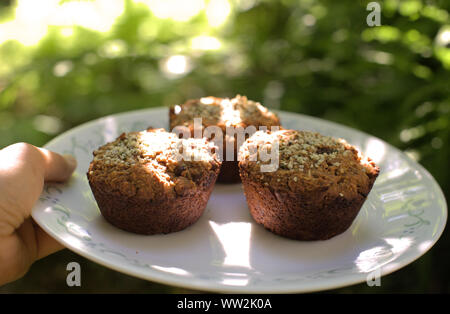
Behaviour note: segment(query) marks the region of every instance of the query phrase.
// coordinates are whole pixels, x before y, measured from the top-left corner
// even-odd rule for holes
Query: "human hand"
[[[34,262],[39,259],[62,249],[62,245],[57,242],[43,231],[30,217],[31,211],[42,191],[45,182],[52,181],[60,182],[69,179],[76,166],[76,160],[71,156],[62,156],[56,153],[24,143],[18,143],[0,150],[0,285],[13,281],[23,276]]]

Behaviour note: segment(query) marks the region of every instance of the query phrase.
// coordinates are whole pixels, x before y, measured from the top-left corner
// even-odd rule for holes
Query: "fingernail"
[[[74,156],[73,156],[69,154],[65,154],[61,156],[66,160],[66,161],[70,167],[72,171],[77,167],[77,161]]]

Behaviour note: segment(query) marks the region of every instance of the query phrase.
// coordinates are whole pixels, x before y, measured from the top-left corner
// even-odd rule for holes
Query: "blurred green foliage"
[[[58,134],[79,124],[105,115],[141,108],[164,106],[207,95],[230,96],[241,93],[270,107],[321,117],[356,128],[381,138],[405,151],[428,169],[440,184],[448,198],[449,194],[450,52],[450,2],[446,0],[391,0],[379,1],[382,7],[381,26],[369,27],[366,22],[368,1],[297,0],[185,1],[184,7],[169,7],[169,14],[149,4],[159,1],[112,1],[123,5],[120,13],[109,29],[96,30],[82,25],[69,26],[45,25],[45,33],[37,43],[30,45],[27,33],[16,35],[27,40],[26,45],[17,40],[2,40],[6,36],[0,24],[0,148],[20,140],[41,146]],[[338,291],[450,292],[449,275],[447,268],[450,240],[445,233],[437,246],[416,263],[393,275],[388,276],[382,288],[370,288],[361,285]],[[14,2],[0,4],[0,23],[6,23],[19,16]],[[206,5],[186,16],[198,3]],[[27,275],[23,281],[32,280],[36,274]],[[215,10],[209,6],[213,1],[218,5]],[[134,280],[127,283],[131,292]],[[59,6],[74,1],[60,1]],[[10,289],[21,286],[17,282]],[[170,0],[169,5],[178,4]]]

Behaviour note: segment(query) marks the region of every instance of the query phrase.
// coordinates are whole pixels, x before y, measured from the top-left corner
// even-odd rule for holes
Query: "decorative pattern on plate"
[[[91,192],[85,175],[92,157],[93,150],[124,132],[144,129],[150,126],[168,128],[167,108],[156,108],[107,117],[82,125],[54,139],[46,147],[55,151],[74,154],[78,158],[79,165],[71,181],[66,184],[46,185],[32,216],[47,232],[72,250],[96,262],[119,271],[145,279],[202,290],[234,292],[297,292],[329,289],[365,281],[368,273],[378,270],[384,275],[400,268],[420,257],[437,241],[445,226],[447,215],[446,204],[442,192],[432,177],[420,166],[399,151],[379,139],[347,127],[315,118],[283,112],[278,112],[283,125],[288,128],[311,130],[343,138],[373,158],[382,170],[370,195],[352,226],[343,234],[326,241],[302,242],[281,238],[265,230],[251,219],[240,185],[216,185],[204,215],[197,223],[183,231],[167,235],[145,236],[127,233],[108,224],[101,216]]]

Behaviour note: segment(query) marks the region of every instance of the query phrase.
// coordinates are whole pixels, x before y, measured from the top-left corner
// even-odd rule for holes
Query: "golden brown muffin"
[[[380,169],[368,158],[364,158],[355,148],[344,141],[312,132],[289,130],[281,130],[274,132],[257,132],[244,143],[240,150],[240,160],[239,167],[245,194],[250,211],[255,221],[276,234],[286,237],[301,240],[325,240],[341,233],[348,229],[357,215],[372,187]],[[278,169],[270,172],[261,172],[261,165],[269,165],[271,160],[261,161],[260,154],[262,149],[278,149]]]
[[[245,129],[250,126],[254,126],[257,129],[262,126],[268,127],[280,125],[279,117],[273,113],[259,103],[248,99],[244,96],[237,95],[235,98],[230,99],[226,98],[206,97],[198,99],[190,100],[181,105],[175,105],[171,107],[169,113],[170,129],[172,130],[178,126],[186,126],[190,131],[192,136],[194,136],[194,118],[202,118],[201,133],[206,128],[210,126],[217,126],[222,130],[223,138],[223,162],[221,171],[219,175],[218,181],[225,183],[235,183],[240,181],[238,166],[237,155],[238,150],[236,136],[226,137],[227,127],[237,128],[241,127]],[[226,159],[226,155],[227,148],[233,150],[233,160]]]
[[[175,232],[184,229],[197,221],[202,214],[207,204],[211,192],[220,170],[221,163],[215,153],[216,147],[205,139],[180,139],[174,134],[167,132],[163,129],[148,129],[148,131],[124,133],[114,141],[105,145],[94,151],[94,158],[90,165],[87,175],[91,189],[104,218],[112,224],[124,230],[142,234],[154,234]]]

